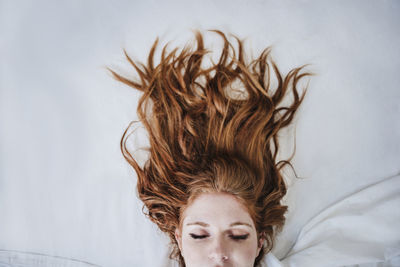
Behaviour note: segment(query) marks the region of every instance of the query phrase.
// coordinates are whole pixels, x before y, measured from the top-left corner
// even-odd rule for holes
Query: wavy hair
[[[305,65],[291,70],[286,76],[282,76],[276,64],[270,57],[270,46],[263,50],[259,57],[247,63],[242,40],[235,36],[238,46],[236,50],[224,33],[218,30],[210,30],[223,38],[223,47],[217,63],[213,63],[208,67],[202,66],[202,61],[210,51],[204,48],[203,36],[199,31],[195,32],[197,48],[185,46],[179,53],[177,47],[168,53],[166,45],[162,48],[160,64],[154,65],[154,56],[158,41],[157,37],[148,56],[147,64],[134,62],[124,49],[126,58],[140,77],[135,81],[127,78],[109,69],[115,79],[142,92],[137,111],[140,121],[147,130],[150,143],[149,157],[142,168],[127,149],[128,126],[121,139],[121,150],[125,158],[137,173],[137,192],[145,207],[144,212],[161,230],[169,235],[172,246],[171,258],[178,260],[181,267],[186,265],[174,236],[175,230],[180,228],[182,213],[195,197],[204,192],[223,192],[233,194],[247,207],[256,227],[258,238],[265,237],[263,248],[253,264],[257,267],[264,255],[272,249],[275,235],[283,226],[287,207],[281,204],[281,199],[286,193],[286,186],[280,170],[289,163],[294,154],[289,159],[277,161],[279,146],[278,132],[290,124],[306,93],[306,87],[301,94],[297,87],[300,79],[311,74],[303,71]],[[276,77],[277,84],[273,89],[271,78]],[[286,97],[292,94],[291,101]]]

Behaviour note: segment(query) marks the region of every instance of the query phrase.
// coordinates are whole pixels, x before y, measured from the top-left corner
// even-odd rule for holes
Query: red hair
[[[160,63],[154,65],[154,55],[158,42],[158,37],[150,50],[147,64],[137,64],[125,53],[126,57],[139,76],[139,80],[134,81],[126,78],[110,69],[116,79],[143,92],[139,102],[137,111],[140,120],[147,130],[150,142],[150,157],[142,168],[127,149],[126,141],[129,126],[125,131],[121,140],[121,149],[125,158],[137,173],[137,192],[147,210],[146,214],[161,230],[169,235],[173,248],[171,256],[179,261],[181,266],[185,265],[174,236],[175,231],[180,225],[182,211],[195,197],[203,192],[224,192],[232,194],[245,204],[254,222],[258,235],[263,235],[266,239],[264,246],[255,261],[254,266],[258,265],[265,253],[272,249],[275,235],[284,224],[287,207],[281,204],[281,199],[286,193],[286,187],[281,172],[282,167],[290,163],[291,158],[277,162],[277,155],[279,147],[278,132],[289,125],[303,100],[306,89],[300,94],[297,87],[299,80],[311,74],[303,71],[303,66],[291,70],[286,76],[282,76],[275,62],[270,59],[270,48],[266,48],[256,59],[247,64],[243,47],[243,41],[236,37],[238,47],[237,52],[224,33],[217,30],[211,30],[223,38],[224,45],[218,62],[207,68],[202,66],[202,60],[209,51],[204,48],[203,39],[201,32],[196,31],[197,48],[193,50],[187,47],[177,54],[177,48],[167,53],[167,45],[163,46]],[[272,88],[271,83],[272,73],[278,82],[276,87]],[[285,98],[287,94],[292,94],[292,102]],[[236,81],[240,82],[240,87],[235,87]]]

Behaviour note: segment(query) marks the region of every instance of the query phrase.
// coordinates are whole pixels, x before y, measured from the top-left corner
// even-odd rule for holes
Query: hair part
[[[281,204],[281,199],[286,193],[286,186],[280,171],[285,165],[289,165],[294,153],[289,159],[276,162],[279,148],[279,131],[290,124],[306,93],[306,87],[301,94],[297,88],[299,80],[312,74],[302,71],[305,65],[291,70],[286,76],[282,76],[276,64],[270,57],[270,47],[266,48],[257,58],[246,64],[243,42],[234,35],[238,45],[237,52],[222,31],[210,30],[223,38],[224,44],[218,61],[207,68],[202,66],[202,61],[209,52],[204,47],[202,34],[196,30],[197,49],[186,46],[179,54],[176,48],[167,53],[167,44],[162,48],[160,64],[154,65],[154,56],[158,41],[157,37],[150,51],[146,65],[141,63],[135,63],[124,50],[126,58],[139,76],[139,80],[131,80],[109,69],[115,79],[143,92],[138,104],[137,112],[140,120],[147,130],[150,143],[150,157],[141,168],[128,149],[126,143],[130,126],[125,131],[121,140],[121,150],[125,158],[137,173],[137,193],[146,208],[145,214],[164,232],[169,235],[173,248],[170,257],[179,260],[181,267],[185,264],[174,235],[176,229],[180,226],[182,211],[202,192],[224,192],[232,194],[244,203],[254,221],[258,235],[262,235],[267,239],[253,266],[257,266],[265,254],[272,249],[275,235],[284,226],[286,207]],[[273,89],[271,79],[274,75],[278,85]],[[288,94],[292,94],[292,101],[286,104]],[[240,89],[234,86],[240,81]]]

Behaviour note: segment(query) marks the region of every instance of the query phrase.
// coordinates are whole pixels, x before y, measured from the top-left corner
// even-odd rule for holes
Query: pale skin
[[[203,193],[196,198],[185,210],[182,217],[182,228],[175,231],[175,237],[184,260],[187,267],[207,266],[220,267],[234,266],[247,267],[253,267],[255,259],[258,255],[262,247],[264,239],[257,240],[257,234],[254,223],[246,208],[235,196],[225,193]]]

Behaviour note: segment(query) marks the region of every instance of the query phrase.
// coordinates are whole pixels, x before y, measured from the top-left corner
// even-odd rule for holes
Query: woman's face
[[[252,267],[256,258],[260,251],[263,240],[258,241],[254,224],[246,208],[232,195],[224,193],[203,193],[196,198],[186,209],[183,214],[182,229],[176,231],[175,234],[181,253],[185,261],[186,267],[207,266],[229,266]]]

